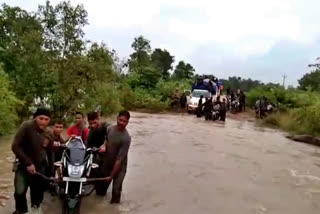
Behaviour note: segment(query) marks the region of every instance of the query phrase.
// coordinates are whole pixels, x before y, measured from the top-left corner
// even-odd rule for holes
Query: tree
[[[2,68],[0,66],[0,136],[6,134],[10,133],[15,127],[18,120],[18,116],[16,111],[18,106],[20,106],[21,102],[16,98],[15,94],[12,90],[10,86],[12,85],[9,80],[7,74],[3,72]]]
[[[134,50],[135,52],[130,55],[129,63],[130,69],[133,69],[137,67],[145,66],[150,64],[150,58],[151,48],[150,41],[143,37],[144,36],[140,36],[136,38],[135,37],[134,41],[131,46]]]
[[[320,63],[314,63],[316,64],[311,64],[308,66],[316,69],[312,71],[311,72],[306,74],[299,80],[298,79],[299,84],[299,88],[302,90],[306,90],[310,89],[314,91],[320,91]],[[320,62],[320,58],[315,59]]]
[[[162,76],[164,79],[168,79],[170,75],[169,70],[170,70],[172,69],[172,65],[174,61],[174,56],[171,56],[169,52],[167,50],[155,49],[152,54],[151,57],[152,64],[153,64],[155,68],[161,71]]]
[[[13,89],[14,89],[18,98],[24,101],[26,107],[33,103],[34,99],[39,98],[42,102],[52,86],[49,74],[46,70],[45,64],[47,61],[46,54],[43,50],[44,41],[42,36],[43,30],[41,25],[36,15],[27,12],[18,7],[11,7],[5,4],[3,4],[0,10],[0,21],[1,25],[0,36],[0,61],[2,62],[4,71],[8,74],[10,79],[14,85]],[[20,112],[20,116],[25,116],[28,112],[28,108],[22,108]]]
[[[148,89],[155,88],[157,83],[158,83],[161,78],[161,73],[156,69],[152,66],[142,66],[137,68],[132,72],[130,73],[128,77],[129,77],[128,81],[130,86],[134,89],[139,87]]]
[[[223,83],[224,89],[231,88],[229,89],[235,90],[240,89],[246,92],[247,92],[254,88],[261,86],[265,85],[264,84],[257,80],[252,80],[251,78],[247,79],[245,79],[240,77],[232,76],[234,77],[229,77],[227,80],[221,79],[222,83]]]
[[[130,70],[129,78],[128,82],[132,88],[140,87],[147,88],[154,88],[159,80],[161,79],[162,74],[160,69],[156,69],[152,63],[150,54],[151,50],[150,41],[146,39],[142,36],[138,36],[140,37],[134,39],[132,46],[135,52],[131,54],[128,62]]]
[[[65,116],[66,112],[71,113],[77,110],[78,108],[91,109],[97,105],[92,98],[93,95],[98,96],[102,88],[100,83],[107,82],[113,82],[110,80],[114,77],[112,52],[103,44],[100,45],[96,43],[91,44],[84,39],[84,33],[83,28],[88,23],[86,10],[80,5],[72,6],[70,2],[62,2],[54,7],[47,1],[45,6],[40,6],[38,12],[44,31],[45,45],[45,49],[49,56],[47,62],[48,72],[52,75],[55,85],[50,94],[51,105],[55,112],[60,116]]]
[[[299,88],[302,90],[306,90],[310,89],[314,91],[320,91],[320,70],[315,70],[311,72],[306,74],[299,80],[298,79],[299,84]]]
[[[174,71],[173,76],[176,79],[189,79],[193,78],[195,70],[189,63],[185,63],[184,61],[180,61],[176,67]]]

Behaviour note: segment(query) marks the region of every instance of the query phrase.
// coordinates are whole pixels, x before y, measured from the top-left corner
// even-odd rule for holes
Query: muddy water
[[[105,198],[98,198],[94,195],[84,200],[82,213],[89,214],[107,213],[112,214],[124,213],[141,214],[176,214],[180,213],[189,214],[199,213],[204,214],[220,213],[227,214],[258,214],[263,213],[284,214],[319,213],[320,205],[320,150],[312,146],[296,143],[286,139],[283,133],[265,128],[257,127],[254,123],[245,121],[229,119],[225,124],[207,122],[189,115],[151,115],[139,113],[134,113],[129,128],[133,141],[129,156],[129,164],[128,171],[124,186],[123,203],[119,206],[109,206],[110,194]],[[3,184],[10,184],[12,179],[11,166],[8,161],[11,157],[9,139],[3,139],[0,143],[0,178]],[[49,214],[60,213],[58,199],[47,196],[43,206],[44,211]],[[6,202],[6,208],[0,208],[0,214],[10,214],[13,210],[13,202],[12,198]],[[4,190],[12,197],[12,186]]]

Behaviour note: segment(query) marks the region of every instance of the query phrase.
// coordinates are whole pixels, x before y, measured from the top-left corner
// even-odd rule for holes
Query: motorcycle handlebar
[[[87,151],[91,151],[95,153],[95,152],[99,152],[100,150],[100,148],[92,147],[94,148],[88,148]]]
[[[39,176],[48,181],[56,183],[59,182],[63,182],[59,179],[58,179],[50,177],[50,178],[42,174],[43,173],[36,172],[35,174]]]
[[[94,148],[88,148],[85,150],[90,151],[91,151],[95,153],[95,152],[99,152],[100,150],[100,148],[92,147]],[[65,144],[61,144],[58,146],[54,146],[56,147],[67,148],[69,147]]]
[[[55,183],[59,182],[63,182],[63,180],[51,177],[50,178],[42,174],[43,173],[36,172],[35,174],[39,176],[48,181],[55,182]],[[87,178],[86,181],[87,182],[105,181],[107,177],[102,177],[104,178]]]

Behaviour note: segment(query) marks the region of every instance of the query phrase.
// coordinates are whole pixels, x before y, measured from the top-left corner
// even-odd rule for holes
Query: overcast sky
[[[205,0],[87,0],[71,0],[75,4],[83,4],[88,12],[90,25],[85,29],[87,38],[93,41],[102,41],[117,51],[121,58],[127,57],[132,52],[131,44],[135,36],[143,35],[150,40],[153,48],[161,48],[169,50],[176,60],[184,60],[192,64],[199,74],[210,73],[222,78],[235,75],[260,80],[264,82],[282,82],[282,77],[284,73],[288,76],[286,84],[296,85],[298,79],[310,70],[307,65],[314,62],[320,54],[320,29],[319,25],[320,15],[319,11],[320,5],[320,0]],[[37,9],[38,4],[43,4],[45,0],[0,0],[10,5],[18,5],[30,11]],[[57,0],[53,0],[52,3],[57,3]]]

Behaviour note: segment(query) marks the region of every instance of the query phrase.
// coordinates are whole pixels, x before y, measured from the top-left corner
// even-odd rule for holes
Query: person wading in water
[[[127,169],[128,157],[128,153],[131,142],[131,137],[126,128],[129,122],[130,117],[130,113],[127,111],[121,111],[118,115],[117,124],[108,126],[107,130],[105,146],[101,148],[101,152],[105,152],[106,153],[103,165],[104,174],[103,177],[107,177],[105,185],[100,187],[101,188],[99,191],[101,195],[105,195],[109,186],[112,181],[113,184],[111,204],[115,204],[120,203],[122,190],[122,186],[126,173]]]
[[[13,171],[15,172],[14,185],[15,191],[14,189],[15,206],[16,210],[13,214],[28,213],[26,194],[29,186],[30,190],[31,206],[34,212],[38,212],[43,199],[43,179],[36,175],[36,172],[42,172],[43,168],[42,164],[46,162],[45,158],[51,158],[51,155],[44,155],[44,151],[51,148],[46,142],[48,139],[46,129],[50,121],[51,114],[49,110],[45,108],[38,108],[34,115],[34,119],[23,123],[18,130],[14,138],[12,146],[12,150],[18,161],[15,163]]]

